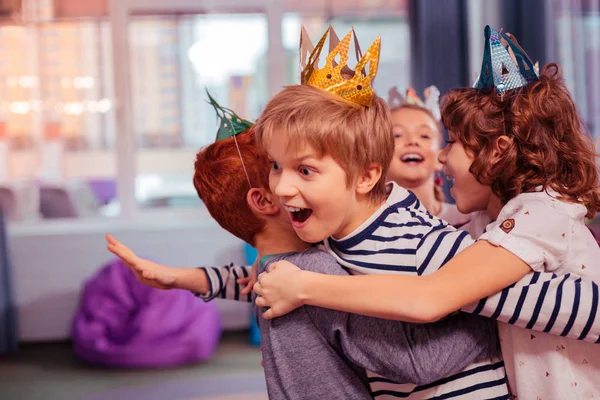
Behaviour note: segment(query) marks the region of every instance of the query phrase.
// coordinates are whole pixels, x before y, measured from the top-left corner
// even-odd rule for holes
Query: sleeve
[[[323,308],[306,306],[306,311],[314,325],[331,345],[356,365],[395,381],[403,383],[426,384],[445,377],[480,359],[497,356],[497,339],[495,325],[491,320],[460,313],[433,324],[409,324],[396,321],[379,319],[336,311]],[[329,254],[319,252],[297,264],[302,269],[329,275],[349,275]]]
[[[459,252],[475,242],[466,231],[459,231],[450,226],[440,226],[434,228],[422,238],[417,247],[416,252],[417,275],[425,275],[433,273],[444,265]]]
[[[461,312],[432,324],[412,324],[374,318],[316,307],[306,306],[306,310],[313,323],[331,345],[343,353],[352,363],[396,382],[420,385],[431,383],[463,369],[476,361],[497,356],[497,335],[494,321],[462,313]]]
[[[517,196],[504,207],[495,222],[489,225],[487,230],[479,239],[486,240],[496,246],[501,246],[517,256],[530,266],[532,270],[539,272],[552,272],[557,270],[568,253],[570,233],[573,218],[554,204],[555,200],[549,197],[541,199],[531,199],[526,196]]]
[[[574,274],[558,275],[552,273],[538,272],[531,272],[518,282],[496,294],[464,308],[463,311],[481,315],[524,328],[566,337],[570,339],[581,340],[594,343],[600,343],[600,318],[598,311],[599,289],[595,282],[583,279]]]
[[[252,266],[235,266],[232,264],[228,266],[218,267],[201,267],[200,269],[204,270],[207,275],[210,289],[207,293],[195,293],[196,296],[207,302],[217,298],[248,302],[251,302],[251,293],[242,296],[240,293],[244,286],[237,283],[237,279],[247,277],[251,274]]]

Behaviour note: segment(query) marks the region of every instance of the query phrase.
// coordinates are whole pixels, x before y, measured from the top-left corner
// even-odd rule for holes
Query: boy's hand
[[[170,267],[163,265],[138,257],[133,251],[110,235],[106,234],[107,245],[107,249],[122,260],[134,273],[140,282],[155,288],[166,290],[174,288],[176,283],[175,268]]]
[[[303,305],[302,300],[302,284],[301,275],[303,271],[293,264],[286,261],[279,261],[270,265],[267,272],[261,273],[258,277],[258,281],[254,286],[254,290],[259,296],[256,300],[256,306],[271,307],[263,313],[263,318],[270,319],[284,315]]]
[[[253,267],[250,276],[237,279],[237,283],[241,285],[246,285],[244,289],[242,289],[240,293],[243,295],[246,295],[250,293],[253,289],[255,282],[256,282],[258,265],[259,261],[259,260],[258,256],[253,265]]]

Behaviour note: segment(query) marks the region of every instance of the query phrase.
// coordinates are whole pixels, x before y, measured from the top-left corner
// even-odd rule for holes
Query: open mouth
[[[312,214],[312,209],[306,208],[302,208],[289,206],[285,206],[285,208],[290,214],[292,222],[296,225],[301,225],[305,223]]]
[[[403,155],[400,159],[403,163],[411,165],[417,165],[421,164],[424,160],[423,156],[417,153],[408,153]]]

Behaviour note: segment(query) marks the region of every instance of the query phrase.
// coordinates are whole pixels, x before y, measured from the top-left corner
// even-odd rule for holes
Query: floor
[[[248,331],[225,333],[217,351],[208,362],[165,370],[116,370],[90,367],[82,364],[73,357],[69,343],[24,344],[17,355],[0,358],[0,399],[6,400],[117,400],[138,399],[191,400],[266,399],[263,370],[260,365],[261,356],[258,348],[248,345]]]

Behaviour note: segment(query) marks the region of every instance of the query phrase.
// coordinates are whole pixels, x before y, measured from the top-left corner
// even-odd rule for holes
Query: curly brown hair
[[[442,122],[474,156],[470,171],[480,183],[490,186],[493,192],[505,203],[521,193],[536,191],[538,187],[549,188],[559,193],[561,200],[582,204],[587,208],[587,217],[592,219],[600,208],[600,191],[598,181],[598,171],[595,161],[596,153],[589,131],[582,120],[563,80],[560,68],[556,63],[550,63],[542,69],[539,80],[518,89],[507,91],[501,98],[496,90],[485,91],[468,88],[453,89],[447,93],[443,100],[442,113]],[[494,165],[491,160],[497,139],[503,135],[509,138],[509,145]]]

